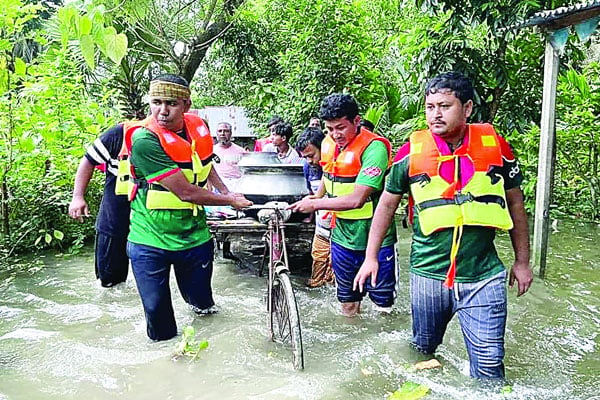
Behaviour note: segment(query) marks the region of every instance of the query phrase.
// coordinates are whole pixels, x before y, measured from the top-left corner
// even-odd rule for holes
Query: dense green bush
[[[2,205],[0,247],[3,254],[10,255],[26,249],[80,245],[93,229],[91,221],[84,225],[69,221],[66,211],[71,196],[74,173],[87,145],[106,127],[113,123],[115,116],[111,108],[110,93],[100,93],[94,98],[87,92],[83,74],[65,47],[49,43],[40,35],[41,31],[28,32],[23,24],[36,18],[41,8],[23,6],[19,0],[9,0],[3,4],[7,8],[0,20],[0,31],[8,33],[7,39],[0,43],[5,50],[0,57],[0,79],[0,157],[3,161],[0,176],[2,187]],[[101,184],[93,184],[90,189],[91,204],[96,207],[101,195]],[[24,45],[36,48],[35,54],[22,51]]]
[[[554,202],[558,210],[565,214],[591,219],[599,219],[600,213],[600,63],[595,61],[588,64],[579,72],[573,69],[568,70],[561,74],[557,90],[557,163],[555,172],[554,193]]]

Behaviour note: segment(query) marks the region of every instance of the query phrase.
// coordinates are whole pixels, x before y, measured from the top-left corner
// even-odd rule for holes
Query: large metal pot
[[[242,172],[242,176],[236,184],[235,189],[238,193],[242,193],[247,198],[257,204],[263,204],[269,201],[282,201],[290,204],[309,194],[303,172],[302,164],[282,164],[275,153],[265,152],[254,152],[244,154],[238,164],[238,166]]]
[[[236,192],[244,194],[246,198],[257,204],[264,204],[270,201],[278,201],[285,202],[290,204],[301,199],[309,193],[303,173],[302,164],[282,164],[275,153],[263,152],[245,153],[237,165],[242,172],[242,176],[233,188]],[[246,228],[224,224],[213,229],[217,234],[217,241],[223,243],[223,255],[238,260],[240,266],[247,268],[257,268],[260,264],[265,246],[263,238],[266,227],[262,225],[257,228],[253,223]],[[314,227],[313,223],[305,223],[301,222],[308,215],[294,212],[286,225],[286,239],[289,262],[295,273],[302,270],[310,271],[311,261],[310,253]],[[257,210],[244,210],[245,215],[250,218],[257,218]]]

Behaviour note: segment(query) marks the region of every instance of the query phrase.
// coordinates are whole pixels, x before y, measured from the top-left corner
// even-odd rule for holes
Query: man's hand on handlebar
[[[252,206],[253,203],[249,200],[245,198],[243,194],[237,193],[230,193],[226,195],[230,198],[230,205],[234,208],[239,210],[248,207]]]
[[[290,205],[288,208],[289,209],[295,212],[299,212],[308,214],[312,213],[316,210],[314,204],[314,199],[317,199],[318,197],[310,195],[305,197],[301,200]]]

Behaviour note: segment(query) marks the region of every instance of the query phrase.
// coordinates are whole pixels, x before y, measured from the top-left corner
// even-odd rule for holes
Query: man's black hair
[[[427,84],[425,90],[425,95],[428,95],[447,91],[451,91],[464,105],[468,100],[473,100],[474,96],[474,91],[472,83],[470,79],[460,72],[453,71],[440,74],[431,79]]]
[[[325,136],[322,130],[316,127],[307,127],[301,134],[297,141],[296,145],[296,149],[300,152],[306,149],[306,147],[310,144],[314,145],[316,148],[320,149],[323,140]]]
[[[280,124],[280,123],[284,122],[282,118],[281,117],[277,115],[273,115],[267,123],[267,128],[269,128],[274,125]]]
[[[186,87],[189,88],[189,82],[184,78],[180,76],[172,74],[162,74],[151,80],[154,81],[160,81],[169,82],[181,85]]]
[[[345,117],[350,121],[354,121],[354,119],[358,114],[358,105],[355,99],[350,94],[344,94],[337,93],[326,96],[323,100],[320,107],[320,118],[327,121]]]
[[[360,125],[363,127],[372,132],[374,132],[375,128],[375,126],[372,122],[368,120],[363,118],[362,120],[361,118]]]
[[[275,127],[275,134],[281,136],[286,137],[288,143],[293,134],[293,129],[290,123],[286,122],[279,122]]]

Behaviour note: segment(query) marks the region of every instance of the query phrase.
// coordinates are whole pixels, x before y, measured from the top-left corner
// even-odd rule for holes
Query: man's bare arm
[[[208,176],[208,180],[211,185],[215,188],[222,194],[229,194],[230,192],[226,185],[224,184],[213,165],[210,172]]]
[[[352,193],[343,196],[330,198],[326,197],[319,198],[313,197],[306,197],[290,206],[292,210],[305,213],[310,213],[319,210],[342,211],[354,209],[362,207],[374,190],[372,187],[356,184]]]
[[[506,196],[509,210],[514,226],[509,232],[515,256],[515,260],[510,272],[509,283],[511,288],[516,280],[518,284],[517,296],[520,296],[527,292],[533,280],[533,273],[529,266],[530,258],[529,233],[528,223],[524,205],[523,193],[519,187],[506,190]]]
[[[229,205],[235,208],[242,208],[252,205],[252,202],[246,199],[243,195],[234,193],[222,194],[218,194],[199,187],[188,182],[181,170],[177,172],[160,180],[159,183],[177,196],[180,200],[193,203],[199,205]]]
[[[82,222],[84,216],[89,216],[89,209],[84,197],[88,186],[93,174],[94,167],[86,157],[83,157],[80,162],[75,176],[74,187],[71,203],[70,202],[68,213],[71,217]]]
[[[363,291],[365,281],[370,277],[372,286],[375,287],[377,274],[379,266],[378,263],[378,254],[386,232],[392,223],[395,213],[402,196],[384,191],[380,198],[373,217],[369,233],[369,238],[365,254],[365,259],[354,280],[353,289]]]

